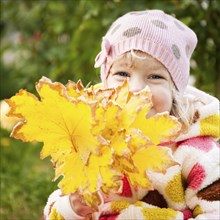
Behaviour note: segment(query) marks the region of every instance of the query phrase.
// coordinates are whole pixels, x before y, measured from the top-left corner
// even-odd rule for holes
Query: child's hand
[[[72,193],[74,194],[70,194],[69,198],[71,206],[73,210],[76,214],[80,216],[85,217],[92,214],[95,211],[89,206],[88,206],[85,200],[81,195],[77,193]]]

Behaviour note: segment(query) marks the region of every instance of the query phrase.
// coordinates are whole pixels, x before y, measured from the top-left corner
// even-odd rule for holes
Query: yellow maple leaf
[[[7,101],[11,108],[9,115],[13,115],[23,119],[14,129],[11,136],[28,142],[34,141],[43,142],[44,144],[41,154],[42,158],[51,155],[55,168],[55,177],[64,176],[58,185],[62,190],[64,194],[72,193],[78,190],[82,194],[91,202],[91,198],[96,198],[95,193],[104,185],[116,187],[115,183],[112,178],[114,177],[114,172],[111,167],[112,159],[112,150],[106,146],[101,147],[103,144],[98,136],[92,134],[92,128],[97,122],[93,114],[94,103],[90,104],[90,99],[88,102],[88,95],[85,103],[81,97],[87,95],[87,91],[85,91],[80,87],[75,85],[76,94],[72,90],[70,95],[69,85],[66,87],[60,83],[52,83],[48,78],[42,78],[37,85],[37,90],[40,96],[40,100],[34,95],[24,90],[20,90],[17,94]]]
[[[168,112],[160,113],[157,114],[151,117],[146,119],[146,113],[145,109],[142,109],[140,113],[137,116],[131,126],[131,127],[136,128],[137,128],[143,132],[143,134],[147,136],[151,142],[155,144],[155,145],[168,141],[177,135],[178,131],[180,130],[181,126],[176,117],[170,116]],[[145,123],[143,123],[143,120],[145,120]]]
[[[85,176],[84,169],[85,165],[77,153],[73,152],[66,154],[61,157],[61,155],[58,155],[58,161],[56,165],[55,174],[55,179],[56,179],[60,176],[64,176],[64,178],[59,182],[59,186],[62,190],[64,194],[68,194],[69,193],[74,192],[81,187],[85,188],[87,184],[87,180]]]
[[[94,86],[91,86],[90,89],[85,89],[83,85],[81,80],[80,80],[76,83],[69,80],[68,84],[66,86],[68,96],[73,98],[75,99],[79,99],[84,101],[85,102],[89,102],[94,101]]]
[[[144,172],[147,170],[162,171],[162,170],[164,167],[164,165],[169,163],[170,159],[167,155],[168,154],[167,149],[160,147],[162,148],[160,148],[156,146],[149,146],[151,147],[144,148],[134,153],[134,154],[132,157],[133,160],[135,165],[139,168],[140,172]],[[159,160],[157,159],[160,158]]]
[[[146,146],[151,146],[152,144],[152,143],[147,136],[144,135],[141,130],[134,128],[133,128],[131,132],[131,134],[128,140],[128,144],[129,148],[130,149],[132,153],[134,153],[140,149],[141,149]]]
[[[181,127],[176,118],[171,116],[166,113],[156,114],[154,117],[146,118],[147,115],[152,106],[150,91],[146,89],[136,93],[129,92],[128,84],[126,81],[123,85],[118,87],[109,97],[110,98],[109,103],[120,107],[109,117],[102,115],[101,120],[104,120],[102,126],[106,129],[100,129],[99,132],[106,132],[101,134],[110,141],[110,145],[114,150],[113,159],[114,157],[114,163],[113,165],[115,170],[120,173],[126,174],[132,184],[138,184],[143,187],[151,188],[150,182],[147,177],[145,171],[148,169],[156,171],[163,171],[169,166],[173,165],[172,159],[167,149],[160,149],[157,145],[162,142],[171,140],[177,134]],[[109,105],[105,105],[108,111]]]
[[[69,96],[75,98],[75,99],[79,98],[82,94],[82,92],[84,89],[84,88],[81,81],[80,80],[76,83],[71,81],[69,81],[66,86],[67,87],[67,91]]]
[[[72,152],[64,155],[60,158],[58,160],[59,165],[56,170],[56,179],[60,176],[66,177],[62,179],[59,184],[60,188],[62,188],[64,194],[68,194],[68,193],[77,191],[78,190],[82,192],[89,193],[91,194],[97,192],[101,188],[102,184],[102,177],[100,170],[108,167],[108,169],[105,169],[105,174],[103,175],[110,177],[107,182],[110,182],[110,185],[116,185],[111,179],[114,175],[113,171],[110,167],[112,160],[112,154],[111,149],[107,147],[103,147],[101,150],[100,155],[91,154],[88,161],[86,165],[83,162],[79,156],[76,152]]]
[[[114,150],[114,154],[118,156],[122,156],[130,152],[130,151],[127,145],[128,145],[126,139],[126,135],[125,130],[119,130],[116,134],[115,133],[113,137],[112,135],[111,142],[111,146]]]
[[[150,93],[148,89],[141,90],[143,91],[131,95],[131,93],[128,94],[129,98],[128,97],[127,101],[122,108],[122,110],[120,114],[120,120],[121,126],[127,128],[127,129],[132,126],[133,128],[133,122],[140,113],[139,113],[144,107],[144,111],[145,115],[146,118],[146,113],[149,111],[152,106],[151,97]]]
[[[86,103],[70,100],[66,96],[65,88],[62,84],[49,82],[42,79],[37,85],[38,92],[42,100],[40,100],[32,94],[24,90],[20,90],[18,94],[7,101],[12,108],[8,115],[17,115],[17,117],[26,119],[13,130],[12,136],[25,141],[35,141],[44,142],[44,146],[41,153],[42,158],[43,158],[57,152],[61,152],[63,153],[71,149],[80,153],[80,155],[85,163],[87,162],[90,152],[95,151],[99,144],[97,138],[91,134],[91,127],[94,122],[91,109]]]
[[[116,105],[115,106],[112,102],[108,102],[108,105],[104,104],[104,107],[103,105],[97,106],[95,113],[95,117],[97,121],[97,123],[98,124],[94,125],[93,130],[94,134],[100,134],[105,138],[109,140],[110,140],[113,135],[118,131],[119,122],[118,117],[118,112],[120,111],[120,107]]]
[[[70,81],[66,86],[58,82],[53,83],[48,79],[43,77],[36,86],[40,99],[25,90],[20,90],[17,94],[7,101],[11,108],[9,115],[24,119],[14,129],[12,133],[13,137],[26,141],[37,141],[45,143],[41,153],[42,158],[50,155],[55,166],[55,177],[64,176],[58,185],[65,194],[71,193],[77,191],[81,193],[91,205],[93,199],[98,203],[98,191],[102,190],[105,192],[116,192],[120,187],[121,179],[125,174],[132,185],[137,185],[150,189],[151,183],[146,174],[146,170],[158,171],[161,172],[173,164],[172,158],[166,148],[161,148],[157,145],[162,142],[172,140],[178,133],[180,126],[176,118],[172,117],[166,113],[158,114],[150,118],[145,118],[152,106],[150,90],[146,90],[136,93],[130,93],[127,82],[115,89],[104,89],[99,85],[88,88],[84,88],[80,80],[76,83]]]
[[[149,179],[145,177],[147,176],[146,175],[142,173],[134,172],[125,171],[125,175],[128,177],[129,181],[132,184],[130,185],[136,186],[140,186],[149,190],[152,190],[153,188]]]

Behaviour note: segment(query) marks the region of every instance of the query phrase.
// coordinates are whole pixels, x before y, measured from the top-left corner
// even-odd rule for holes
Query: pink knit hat
[[[167,68],[177,88],[180,92],[184,91],[188,83],[190,64],[190,58],[197,44],[197,38],[195,33],[188,27],[180,21],[173,17],[164,13],[162,10],[147,10],[145,11],[136,11],[128,13],[123,16],[118,18],[112,25],[105,36],[103,37],[102,44],[102,50],[97,56],[95,62],[95,67],[101,67],[101,79],[105,80],[114,59],[126,52],[132,50],[139,50],[145,52],[158,60]]]

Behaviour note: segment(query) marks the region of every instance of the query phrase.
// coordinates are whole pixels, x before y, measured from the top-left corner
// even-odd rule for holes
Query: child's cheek
[[[110,76],[109,76],[106,81],[106,84],[108,88],[116,88],[122,84],[123,82],[124,81],[120,82],[116,80],[115,79],[114,77]]]
[[[152,92],[152,96],[153,106],[154,110],[158,113],[166,111],[170,112],[172,107],[172,95],[171,91],[167,90],[157,90],[156,92]]]

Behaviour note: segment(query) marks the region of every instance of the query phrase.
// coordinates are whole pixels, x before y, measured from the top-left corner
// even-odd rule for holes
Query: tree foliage
[[[193,57],[192,68],[191,72],[196,78],[196,86],[208,92],[217,96],[219,95],[220,82],[219,78],[220,68],[220,40],[219,36],[220,22],[220,4],[218,0],[156,0],[152,1],[146,0],[37,0],[1,0],[1,46],[0,50],[1,54],[0,70],[1,82],[1,99],[11,96],[20,88],[26,88],[33,92],[35,83],[43,75],[66,84],[69,79],[77,81],[80,77],[85,85],[90,82],[95,83],[99,81],[99,71],[93,68],[96,55],[100,49],[101,39],[113,21],[118,17],[129,11],[149,9],[157,8],[176,16],[195,31],[199,39],[198,45]]]
[[[191,71],[196,78],[196,86],[220,98],[220,40],[219,36],[220,24],[220,0],[214,0],[0,0],[0,36],[1,40],[0,49],[1,58],[0,63],[0,99],[8,98],[15,94],[20,88],[25,88],[34,93],[34,85],[43,75],[66,84],[69,79],[77,81],[80,77],[85,85],[89,82],[95,83],[99,81],[99,71],[93,68],[95,58],[100,49],[101,39],[113,21],[118,17],[129,11],[157,8],[176,16],[195,31],[199,40],[193,59]],[[42,219],[42,211],[48,196],[56,187],[57,183],[50,183],[53,173],[48,161],[41,161],[38,157],[41,146],[34,144],[27,145],[17,140],[11,139],[8,132],[0,130],[1,136],[0,140],[1,182],[1,206],[0,213],[1,219]]]

